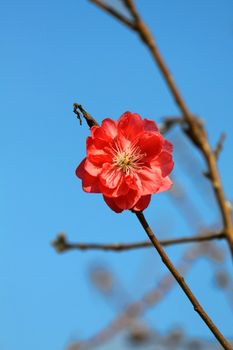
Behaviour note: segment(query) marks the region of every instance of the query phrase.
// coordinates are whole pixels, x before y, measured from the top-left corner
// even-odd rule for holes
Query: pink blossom
[[[172,144],[161,135],[155,122],[147,119],[142,119],[140,115],[126,111],[117,121],[108,118],[102,121],[101,126],[93,126],[91,129],[91,136],[86,139],[86,157],[80,164],[76,170],[76,174],[82,181],[82,187],[85,192],[98,193],[102,193],[105,201],[110,208],[116,212],[121,212],[127,209],[138,211],[144,210],[148,205],[151,198],[151,194],[166,191],[172,186],[172,182],[168,176],[173,168],[172,152],[173,148]]]

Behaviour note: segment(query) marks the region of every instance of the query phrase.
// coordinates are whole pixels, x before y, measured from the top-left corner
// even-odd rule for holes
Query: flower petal
[[[91,175],[95,177],[99,175],[102,170],[102,166],[100,165],[92,164],[94,163],[90,162],[88,158],[87,158],[84,165],[84,169]]]
[[[85,169],[86,158],[85,158],[76,169],[76,174],[81,180],[82,178],[82,185],[83,189],[85,192],[100,193],[99,184],[98,178],[90,175]]]
[[[145,118],[143,121],[144,129],[146,131],[153,131],[158,132],[159,130],[157,125],[156,124],[153,120],[149,120]]]
[[[144,154],[142,161],[147,162],[154,158],[158,156],[161,151],[162,147],[162,137],[159,133],[151,132],[145,132],[140,135],[136,145],[139,147],[141,153]]]
[[[163,150],[164,150],[170,153],[174,152],[173,151],[173,147],[172,143],[165,139],[162,141],[164,141],[163,144],[163,148],[162,146]]]
[[[115,188],[111,188],[104,184],[100,180],[99,185],[100,189],[103,194],[108,197],[118,197],[127,194],[130,188],[129,187],[124,179],[124,177],[123,175]]]
[[[113,120],[109,118],[107,118],[102,121],[102,127],[106,134],[107,135],[113,139],[117,136],[117,122],[116,122]]]
[[[112,160],[112,154],[109,153],[107,148],[106,150],[103,148],[97,148],[95,143],[91,137],[88,137],[86,142],[87,152],[87,157],[92,163],[97,164],[101,164],[107,162],[111,162]]]
[[[174,166],[174,162],[173,162],[171,153],[170,153],[163,151],[162,151],[156,159],[155,159],[150,162],[151,168],[156,170],[156,168],[161,170],[162,176],[165,177],[170,174]]]
[[[135,113],[127,112],[125,112],[120,118],[118,122],[118,129],[124,134],[127,139],[131,140],[135,140],[135,139],[143,130],[143,122],[140,115]]]
[[[105,142],[108,142],[110,138],[106,133],[104,129],[105,128],[99,127],[95,127],[93,128],[92,126],[91,131],[93,141],[94,139],[98,139]]]
[[[87,173],[86,173],[82,180],[82,186],[84,191],[90,193],[99,193],[102,191],[100,191],[98,182],[98,178],[92,176]]]
[[[111,209],[117,213],[121,213],[123,210],[124,209],[120,209],[116,204],[114,199],[110,197],[104,196],[103,197],[106,203]]]
[[[164,178],[163,179],[162,183],[158,191],[156,192],[158,193],[163,192],[168,190],[172,187],[173,183],[169,177],[168,176]]]
[[[104,164],[101,172],[99,176],[100,182],[105,186],[109,188],[116,188],[119,183],[120,183],[122,176],[122,172],[118,167],[117,169],[114,165],[107,163],[105,164]]]
[[[76,176],[80,178],[81,179],[82,179],[85,173],[84,165],[86,160],[86,159],[85,157],[76,169]]]
[[[155,171],[155,169],[151,169],[147,167],[142,167],[137,173],[140,179],[141,183],[141,189],[140,194],[143,195],[148,195],[157,192],[161,186],[163,179],[160,172],[159,171]]]
[[[130,174],[125,176],[124,179],[129,188],[136,190],[140,192],[142,187],[142,182],[141,184],[140,178],[136,172],[134,172]]]
[[[151,195],[145,195],[147,196],[142,196],[135,205],[132,209],[136,211],[141,211],[147,208],[149,204],[151,199]]]
[[[136,204],[140,197],[140,194],[136,191],[131,189],[126,195],[121,196],[114,198],[114,201],[119,208],[124,210],[128,209],[132,209],[135,204]]]

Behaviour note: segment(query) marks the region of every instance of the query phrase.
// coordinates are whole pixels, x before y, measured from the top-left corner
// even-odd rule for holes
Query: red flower
[[[127,209],[132,209],[136,211],[141,211],[147,207],[151,198],[151,194],[161,192],[170,189],[172,182],[168,176],[173,169],[172,150],[172,144],[161,135],[154,121],[146,119],[142,120],[141,116],[130,112],[126,112],[116,121],[109,119],[104,119],[101,126],[93,126],[91,129],[91,137],[88,137],[86,142],[87,154],[86,158],[81,162],[76,171],[76,175],[82,180],[82,187],[85,192],[102,193],[105,201],[110,208],[116,212],[121,212]]]

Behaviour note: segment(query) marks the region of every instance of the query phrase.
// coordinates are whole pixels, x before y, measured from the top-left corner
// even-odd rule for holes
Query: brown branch
[[[124,3],[127,8],[133,17],[135,21],[135,22],[139,22],[140,21],[140,17],[138,13],[135,5],[133,1],[129,0],[123,0]]]
[[[214,151],[214,152],[216,159],[218,159],[219,155],[222,150],[224,141],[225,141],[226,135],[225,133],[222,133],[220,136],[219,140]]]
[[[159,129],[162,134],[164,134],[168,132],[174,127],[177,125],[183,126],[184,125],[184,121],[181,117],[177,117],[173,116],[175,117],[164,117],[162,122],[159,126]]]
[[[86,122],[90,128],[95,125],[97,126],[99,125],[95,119],[87,112],[85,110],[80,104],[74,103],[73,106],[73,111],[76,115],[80,122],[80,125],[82,125],[82,121],[81,116],[86,120]]]
[[[125,25],[132,29],[133,30],[135,30],[135,27],[133,22],[131,21],[126,17],[121,14],[112,7],[104,3],[100,0],[91,0],[89,1],[93,3],[101,9],[103,10],[114,17]]]
[[[121,252],[135,249],[146,248],[150,248],[154,245],[150,241],[146,241],[130,243],[114,243],[110,244],[92,243],[73,243],[69,242],[64,234],[60,233],[52,243],[52,245],[58,253],[62,253],[71,250],[99,250],[106,251]],[[161,245],[166,246],[188,243],[199,243],[205,241],[209,241],[217,239],[224,239],[226,235],[222,232],[218,233],[210,233],[205,235],[186,237],[177,238],[173,239],[161,240],[159,241]]]
[[[170,260],[148,224],[142,212],[135,212],[136,215],[143,228],[160,256],[163,262],[174,277],[190,301],[193,306],[195,310],[203,320],[219,342],[225,350],[233,350],[233,348],[230,344],[224,337],[204,310],[186,283],[183,277],[175,267]]]
[[[149,50],[163,77],[178,107],[182,111],[183,118],[186,122],[186,127],[183,127],[183,129],[196,146],[199,148],[205,159],[208,169],[208,178],[210,179],[221,214],[224,228],[230,249],[233,257],[233,225],[231,215],[231,207],[225,197],[217,165],[215,151],[211,149],[205,129],[199,118],[193,116],[190,112],[180,92],[177,87],[175,82],[164,60],[161,55],[159,50],[151,33],[145,24],[137,10],[133,0],[122,0],[132,15],[134,22],[133,30],[137,32],[142,41]],[[90,0],[95,3],[97,1]]]

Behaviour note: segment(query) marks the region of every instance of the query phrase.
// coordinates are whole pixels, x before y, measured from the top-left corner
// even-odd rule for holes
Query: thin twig
[[[132,15],[134,25],[132,29],[137,32],[142,41],[149,50],[163,77],[178,107],[182,111],[183,118],[186,122],[186,127],[183,127],[183,129],[195,145],[198,147],[205,159],[208,169],[207,173],[212,185],[221,213],[224,229],[231,252],[233,257],[233,224],[231,214],[231,207],[225,197],[216,161],[215,151],[211,149],[204,126],[201,120],[191,114],[164,60],[161,55],[159,50],[151,33],[145,24],[137,10],[133,0],[122,0],[125,5]],[[97,1],[90,0],[94,3]],[[124,24],[122,20],[119,21]]]
[[[91,0],[89,1],[93,3],[97,6],[111,15],[133,30],[135,30],[134,23],[117,11],[112,7],[107,4],[102,2],[103,1],[97,0]]]
[[[226,135],[225,133],[222,133],[220,136],[219,140],[214,151],[214,152],[216,159],[218,159],[219,155],[222,150],[224,141],[225,141]]]
[[[83,108],[81,104],[74,103],[73,106],[73,111],[76,115],[80,122],[80,125],[82,125],[81,113],[86,122],[90,128],[95,125],[97,126],[99,125],[95,119]]]
[[[170,131],[171,129],[177,125],[184,125],[184,121],[181,117],[177,117],[173,116],[175,117],[164,117],[162,122],[159,125],[159,129],[162,134],[164,134]]]
[[[73,243],[69,242],[64,234],[60,233],[52,243],[52,245],[58,253],[62,253],[71,250],[97,250],[117,252],[122,252],[135,249],[146,248],[150,248],[154,246],[150,241],[146,241],[130,243],[114,243],[110,244],[92,243]],[[177,238],[164,240],[159,241],[162,246],[167,246],[179,244],[190,243],[199,243],[204,241],[219,240],[225,238],[225,234],[222,232],[218,233],[210,233],[205,235],[186,237]]]
[[[203,320],[219,342],[225,350],[233,350],[232,346],[230,344],[224,337],[216,326],[204,310],[192,292],[182,276],[172,263],[154,234],[146,220],[142,212],[135,212],[136,215],[143,228],[160,256],[163,262],[174,277],[188,298],[192,304],[195,310]]]
[[[135,21],[136,22],[140,21],[140,17],[138,13],[135,5],[133,1],[129,0],[123,0],[123,2],[128,9],[131,14],[133,17]]]

